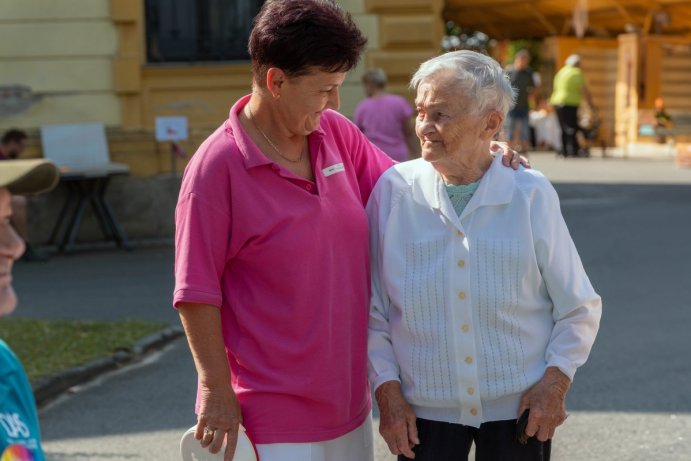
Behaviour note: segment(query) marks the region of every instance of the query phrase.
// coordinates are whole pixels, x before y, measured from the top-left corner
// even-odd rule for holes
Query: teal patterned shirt
[[[453,207],[459,217],[477,189],[481,181],[479,180],[466,185],[458,185],[444,184]]]

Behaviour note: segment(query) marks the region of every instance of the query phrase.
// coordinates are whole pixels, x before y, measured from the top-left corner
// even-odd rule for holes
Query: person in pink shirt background
[[[376,68],[368,71],[361,77],[367,98],[359,103],[355,110],[353,120],[369,140],[395,160],[399,162],[409,160],[411,156],[409,146],[413,145],[414,132],[412,116],[414,112],[408,101],[403,97],[385,92],[388,78],[382,69]]]
[[[275,0],[265,3],[255,20],[248,44],[253,66],[252,93],[233,104],[227,120],[203,142],[185,170],[176,210],[175,306],[179,311],[198,374],[196,438],[213,453],[218,453],[225,443],[224,461],[232,461],[241,422],[254,442],[261,460],[362,461],[373,460],[370,392],[367,377],[367,329],[370,293],[368,225],[364,207],[379,176],[395,162],[367,140],[357,127],[338,112],[339,92],[347,71],[355,66],[367,41],[350,16],[331,0]],[[518,167],[517,153],[504,153],[505,163]]]

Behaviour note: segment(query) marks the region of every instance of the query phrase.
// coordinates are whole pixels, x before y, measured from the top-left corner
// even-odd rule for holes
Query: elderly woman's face
[[[338,109],[340,105],[340,88],[346,76],[346,72],[326,72],[319,70],[313,70],[310,74],[293,78],[287,78],[280,88],[281,106],[289,129],[296,134],[306,135],[316,130],[319,126],[321,115],[325,109]]]
[[[418,87],[416,101],[417,114],[416,123],[416,134],[420,140],[422,151],[422,158],[430,162],[442,160],[455,156],[475,151],[483,146],[488,141],[481,136],[482,130],[486,125],[485,118],[475,114],[476,108],[474,98],[463,93],[453,76],[445,72],[440,72],[421,82]]]
[[[17,302],[15,293],[12,286],[12,277],[11,277],[13,262],[21,256],[24,251],[24,242],[16,233],[10,222],[10,218],[12,213],[11,204],[11,195],[7,188],[0,188],[0,315],[5,315],[11,313],[15,307]]]

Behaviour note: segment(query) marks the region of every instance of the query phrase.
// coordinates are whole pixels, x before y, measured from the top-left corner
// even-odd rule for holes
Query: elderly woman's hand
[[[224,383],[216,386],[208,386],[201,383],[200,388],[200,405],[195,436],[204,448],[208,447],[211,453],[218,453],[226,439],[226,449],[224,455],[224,461],[232,461],[236,449],[239,426],[242,421],[240,406],[236,396],[229,384]]]
[[[541,380],[529,389],[522,397],[518,414],[519,416],[527,409],[531,410],[525,432],[529,437],[536,436],[539,441],[544,442],[552,438],[557,427],[563,423],[567,417],[565,399],[570,386],[570,379],[556,367],[549,367]]]
[[[397,455],[403,455],[411,459],[416,458],[412,448],[420,443],[418,436],[416,424],[416,417],[410,405],[404,400],[399,381],[388,381],[379,386],[375,391],[375,395],[380,411],[380,426],[379,431],[385,440],[392,454]]]
[[[493,154],[502,152],[503,157],[502,162],[505,166],[510,167],[517,171],[519,165],[523,165],[526,168],[532,168],[527,158],[523,157],[516,151],[509,147],[509,145],[505,142],[493,141],[490,145],[490,149]]]

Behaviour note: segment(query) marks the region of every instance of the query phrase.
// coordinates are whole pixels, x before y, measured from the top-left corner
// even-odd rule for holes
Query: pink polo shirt
[[[299,443],[329,440],[346,434],[363,423],[371,407],[366,365],[369,294],[368,226],[364,206],[377,179],[394,162],[365,139],[356,126],[335,111],[323,112],[319,129],[308,136],[315,182],[296,176],[266,158],[240,126],[238,114],[250,98],[246,96],[233,105],[228,120],[203,142],[185,172],[176,212],[176,249],[174,305],[184,302],[210,304],[221,308],[223,334],[232,375],[231,381],[241,403],[244,424],[255,443]]]

